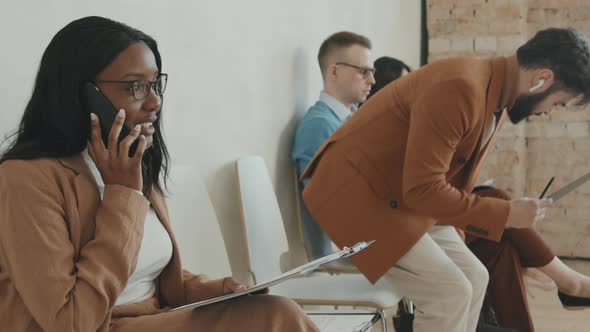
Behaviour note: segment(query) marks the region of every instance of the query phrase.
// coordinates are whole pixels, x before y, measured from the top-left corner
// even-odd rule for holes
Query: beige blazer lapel
[[[74,179],[73,194],[75,197],[75,204],[71,204],[71,200],[65,200],[66,205],[65,210],[72,243],[74,243],[75,259],[79,258],[81,246],[93,239],[95,230],[95,218],[96,212],[100,203],[100,194],[93,176],[81,154],[75,156],[60,158],[59,161],[64,167],[73,171],[77,175]]]

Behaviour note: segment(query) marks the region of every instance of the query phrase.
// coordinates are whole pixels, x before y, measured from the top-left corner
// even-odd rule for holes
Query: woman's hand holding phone
[[[91,117],[91,140],[88,146],[88,151],[90,156],[96,165],[102,177],[103,181],[106,185],[113,184],[121,185],[135,190],[142,191],[143,183],[141,164],[142,159],[146,146],[146,139],[142,134],[140,137],[140,125],[138,125],[120,142],[118,142],[119,135],[124,124],[125,116],[125,110],[120,110],[117,115],[109,134],[108,145],[106,148],[101,137],[101,131],[98,116],[92,112]],[[129,150],[135,139],[140,141],[133,156],[129,156]]]

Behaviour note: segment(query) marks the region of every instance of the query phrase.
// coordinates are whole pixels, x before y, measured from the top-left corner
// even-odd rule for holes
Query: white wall
[[[155,1],[137,0],[65,1],[21,0],[3,2],[0,38],[3,42],[0,65],[3,76],[0,82],[0,135],[6,134],[15,128],[31,90],[40,56],[54,34],[71,20],[88,15],[101,15],[122,21],[155,37],[160,45],[165,71],[170,74],[165,107],[165,132],[174,163],[197,167],[206,185],[219,221],[234,273],[240,276],[245,267],[243,263],[243,245],[235,183],[233,161],[241,156],[258,153],[264,157],[270,170],[282,210],[291,247],[296,256],[300,255],[300,245],[297,240],[289,153],[296,121],[310,104],[314,102],[321,89],[321,79],[316,60],[317,49],[324,38],[338,30],[348,30],[367,35],[373,42],[375,56],[390,55],[401,59],[416,69],[419,63],[420,25],[420,0],[281,0]],[[211,253],[211,259],[223,258],[224,252]]]

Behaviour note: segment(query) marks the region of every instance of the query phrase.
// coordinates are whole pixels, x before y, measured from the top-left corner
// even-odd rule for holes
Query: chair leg
[[[381,317],[382,326],[382,330],[383,332],[387,332],[388,331],[387,326],[387,318],[385,311],[382,309],[381,309],[378,311]]]
[[[406,297],[403,297],[402,300],[404,306],[406,310],[406,313],[411,314],[415,313],[414,312],[413,304],[411,300]]]

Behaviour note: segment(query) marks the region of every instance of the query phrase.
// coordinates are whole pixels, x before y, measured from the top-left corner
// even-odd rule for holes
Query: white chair
[[[295,192],[295,200],[297,213],[296,216],[298,227],[298,234],[300,242],[304,245],[308,261],[311,260],[310,250],[306,246],[304,238],[302,215],[302,202],[300,190],[300,183],[296,168],[293,168],[293,176]],[[320,269],[332,274],[337,273],[359,273],[358,269],[354,266],[338,264],[331,264]],[[404,296],[398,304],[402,306],[403,312],[410,314],[414,314],[414,307],[412,301]],[[332,246],[336,246],[333,243]]]
[[[279,207],[264,160],[258,156],[250,156],[237,160],[236,165],[236,170],[242,221],[246,247],[248,268],[255,280],[261,281],[270,279],[281,274],[281,255],[289,250],[282,218]],[[366,307],[373,308],[380,314],[383,331],[387,331],[387,322],[384,310],[394,306],[401,298],[391,284],[379,281],[375,285],[371,285],[362,274],[355,273],[334,275],[314,274],[307,277],[288,280],[271,288],[270,293],[291,298],[301,305],[340,305]]]
[[[183,267],[194,273],[203,273],[213,278],[225,277],[232,274],[221,230],[212,204],[205,186],[201,180],[199,170],[193,166],[175,164],[170,171],[169,193],[166,199],[169,211],[171,226],[174,232],[183,261]]]

